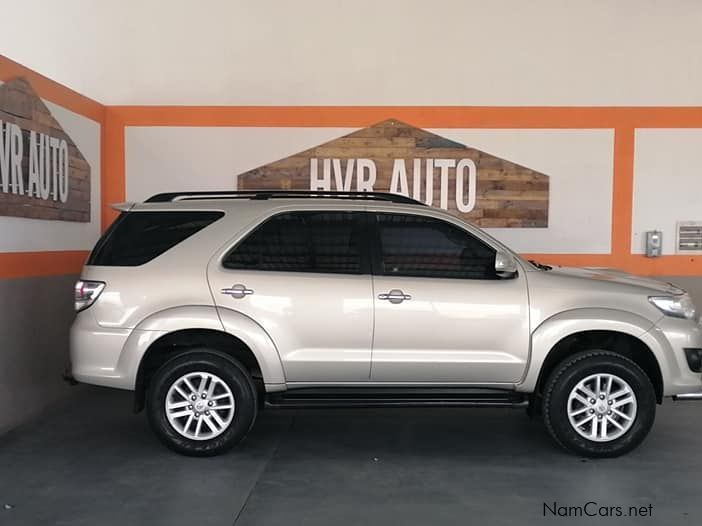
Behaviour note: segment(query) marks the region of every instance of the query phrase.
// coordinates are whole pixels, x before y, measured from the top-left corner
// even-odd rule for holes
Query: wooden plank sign
[[[0,215],[39,219],[84,222],[90,222],[90,209],[91,169],[84,156],[25,79],[16,78],[0,85]]]
[[[533,227],[548,227],[549,177],[542,173],[398,121],[390,119],[288,157],[237,175],[237,188],[241,190],[282,189],[341,191],[381,191],[399,193],[447,210],[482,227]]]

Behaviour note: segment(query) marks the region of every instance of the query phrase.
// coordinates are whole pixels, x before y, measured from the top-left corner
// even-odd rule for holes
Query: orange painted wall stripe
[[[666,255],[654,258],[649,258],[642,255],[634,254],[616,257],[611,254],[550,254],[522,254],[523,257],[552,265],[575,267],[601,267],[612,268],[643,276],[702,276],[702,256]]]
[[[609,267],[612,265],[612,254],[577,254],[523,253],[519,254],[524,258],[551,265],[566,266],[574,266]],[[582,265],[582,261],[587,261],[587,265]]]
[[[635,274],[654,276],[702,276],[702,256],[674,255],[669,255],[652,258],[642,255],[632,254],[626,260],[625,264],[619,268]]]
[[[101,230],[105,231],[117,215],[116,211],[110,208],[111,204],[125,201],[126,190],[125,147],[125,126],[119,115],[113,108],[107,106],[102,127],[101,176]]]
[[[0,54],[0,81],[8,81],[17,77],[25,77],[40,97],[90,119],[97,122],[102,122],[104,106],[93,100],[45,77],[44,76],[17,63]]]
[[[611,251],[615,261],[624,260],[631,254],[631,243],[633,200],[634,168],[635,130],[629,127],[625,128],[615,128],[614,141],[614,155],[612,199],[612,218]]]
[[[578,129],[626,127],[635,128],[702,128],[702,107],[474,107],[452,106],[293,106],[113,106],[109,107],[126,126],[171,126],[216,127],[220,126],[247,127],[364,127],[389,118],[396,118],[422,128],[493,128],[508,129],[531,128],[558,128]]]
[[[79,274],[84,263],[88,257],[89,251],[50,251],[46,252],[32,252],[0,253],[0,279],[21,278],[39,276],[51,276],[75,274]]]

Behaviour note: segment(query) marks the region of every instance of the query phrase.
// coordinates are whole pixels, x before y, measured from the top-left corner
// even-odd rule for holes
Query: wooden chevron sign
[[[90,222],[90,166],[75,144],[25,79],[17,78],[0,85],[0,215],[40,219],[82,222]]]
[[[503,228],[543,228],[548,226],[549,177],[542,173],[396,120],[390,119],[288,157],[237,175],[237,188],[241,190],[284,189],[338,191],[384,191],[405,195],[449,211],[482,227]]]

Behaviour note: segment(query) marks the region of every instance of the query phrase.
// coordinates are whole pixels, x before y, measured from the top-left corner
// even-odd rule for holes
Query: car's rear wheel
[[[242,440],[252,426],[257,412],[257,395],[251,377],[243,366],[233,360],[203,349],[181,355],[167,362],[158,369],[151,381],[147,396],[147,412],[150,423],[157,436],[170,448],[180,453],[195,456],[209,456],[222,453]]]
[[[575,453],[590,457],[615,457],[636,448],[648,434],[655,418],[656,400],[655,391],[649,378],[637,364],[625,357],[609,351],[594,350],[579,353],[568,358],[555,369],[545,386],[543,405],[544,420],[548,430],[555,440],[565,448]]]

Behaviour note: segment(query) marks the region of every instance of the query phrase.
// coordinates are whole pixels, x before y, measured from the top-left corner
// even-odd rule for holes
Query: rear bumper
[[[131,330],[119,329],[105,329],[98,325],[89,309],[79,312],[71,328],[70,337],[70,361],[71,365],[70,378],[78,382],[103,386],[127,389],[133,388],[133,379],[128,378],[120,371],[119,363],[123,348],[130,334]]]

